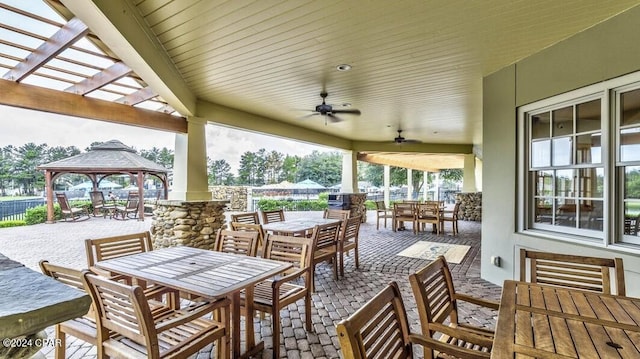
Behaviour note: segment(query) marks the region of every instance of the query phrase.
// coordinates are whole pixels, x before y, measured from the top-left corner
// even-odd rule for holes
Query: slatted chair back
[[[88,265],[90,269],[99,261],[152,250],[153,248],[149,231],[125,235],[85,240],[85,245]]]
[[[292,263],[293,267],[289,272],[304,268],[310,267],[312,262],[312,248],[313,242],[311,238],[268,234],[263,250],[263,258]]]
[[[259,235],[258,232],[238,231],[219,229],[215,240],[214,249],[216,251],[235,254],[251,256],[255,257],[257,253],[258,239]]]
[[[262,224],[266,224],[276,222],[281,222],[285,220],[284,210],[283,209],[279,209],[277,210],[263,211],[261,212],[262,218]]]
[[[344,277],[344,254],[352,250],[354,251],[355,268],[359,268],[359,231],[361,223],[361,216],[356,216],[343,221],[340,231],[339,240],[339,260],[340,274]]]
[[[231,215],[231,222],[233,222],[245,224],[260,224],[258,213],[259,212],[247,212],[249,213],[245,213],[235,214]]]
[[[56,192],[55,195],[61,211],[63,219],[67,222],[67,219],[71,219],[73,221],[84,220],[89,219],[89,213],[87,209],[83,208],[75,208],[70,205],[66,195],[64,192]],[[86,216],[86,218],[82,217]]]
[[[343,221],[348,219],[350,216],[351,212],[350,210],[332,209],[325,209],[323,216],[323,218],[328,219],[338,219]]]
[[[335,223],[331,223],[322,225],[316,225],[313,230],[312,237],[314,241],[314,250],[322,249],[336,246],[341,225],[342,222]]]
[[[621,258],[605,258],[542,252],[520,249],[520,280],[529,282],[603,293],[607,294],[626,295],[626,291],[623,262]]]
[[[49,263],[47,260],[42,260],[39,262],[39,266],[43,274],[53,278],[67,285],[83,291],[84,293],[84,286],[81,278],[82,272],[78,270],[57,265]]]
[[[255,224],[235,222],[231,222],[230,225],[231,230],[236,231],[241,231],[254,232],[258,233],[258,240],[257,247],[258,253],[261,253],[263,247],[265,234],[261,224]]]
[[[399,224],[402,222],[411,222],[413,227],[413,232],[417,234],[417,229],[416,222],[417,218],[416,211],[416,204],[404,202],[405,203],[394,203],[393,216],[393,222],[394,232],[398,229]]]
[[[342,353],[345,359],[358,358],[412,358],[412,348],[409,339],[409,329],[407,317],[398,285],[393,281],[380,292],[348,318],[337,324],[337,331]]]
[[[441,212],[441,220],[444,222],[452,222],[452,230],[454,235],[458,233],[458,214],[461,204],[459,201],[455,203],[453,210],[449,211],[445,210]],[[444,225],[443,228],[444,230]]]
[[[436,230],[436,233],[440,233],[441,214],[439,205],[436,201],[435,203],[422,203],[416,204],[416,221],[419,229],[426,224],[433,224]]]

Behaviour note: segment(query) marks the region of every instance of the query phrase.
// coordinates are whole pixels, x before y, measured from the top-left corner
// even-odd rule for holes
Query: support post
[[[358,193],[359,189],[357,183],[357,153],[353,151],[344,151],[343,154],[342,159],[341,192],[346,193]]]
[[[390,166],[388,165],[384,165],[384,172],[383,176],[384,188],[384,197],[385,207],[389,209],[390,203]]]
[[[412,198],[413,192],[413,188],[412,173],[412,169],[408,168],[407,169],[407,194],[406,199],[409,200],[413,200],[413,196]]]
[[[475,154],[466,154],[464,157],[463,182],[463,186],[462,191],[468,193],[477,192],[476,183],[475,175],[476,177],[475,168]]]
[[[176,139],[174,163],[174,176],[173,189],[169,194],[169,200],[185,200],[189,201],[210,200],[212,199],[211,193],[208,189],[208,183],[206,155],[206,135],[205,128],[206,120],[195,117],[189,117],[187,120],[187,128],[188,130],[186,134],[176,134]]]

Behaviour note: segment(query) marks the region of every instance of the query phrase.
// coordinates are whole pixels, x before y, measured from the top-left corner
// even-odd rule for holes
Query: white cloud
[[[9,145],[20,146],[30,142],[38,144],[45,143],[49,146],[75,146],[84,151],[93,142],[102,142],[114,139],[137,149],[149,149],[153,147],[175,149],[175,135],[169,132],[152,130],[94,120],[90,120],[67,116],[6,106],[0,106],[0,148]],[[255,152],[264,147],[268,152],[274,150],[286,154],[304,156],[315,150],[331,152],[331,148],[313,145],[221,126],[206,125],[207,155],[214,160],[224,159],[232,166],[232,173],[236,173],[241,156],[245,151]]]

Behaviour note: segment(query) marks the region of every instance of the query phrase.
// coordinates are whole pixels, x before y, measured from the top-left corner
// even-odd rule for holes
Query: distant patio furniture
[[[89,219],[90,217],[89,211],[83,207],[71,207],[69,203],[65,193],[56,193],[56,198],[59,205],[61,209],[62,216],[65,221],[76,221]]]
[[[328,219],[338,219],[343,221],[349,218],[351,213],[350,210],[332,209],[325,209],[323,216],[323,218]]]
[[[114,217],[117,220],[119,215],[123,221],[127,219],[132,218],[132,219],[137,218],[138,214],[139,204],[139,198],[137,192],[130,192],[125,206],[116,206],[116,211]]]
[[[411,222],[414,234],[417,234],[417,219],[415,207],[417,205],[414,203],[406,203],[394,203],[393,218],[393,231],[402,230],[404,229],[404,222]]]
[[[379,230],[379,223],[382,218],[384,221],[384,228],[388,227],[387,226],[387,219],[392,219],[393,222],[393,210],[391,209],[387,209],[384,201],[377,201],[376,203],[375,201],[376,207],[376,230]]]
[[[113,203],[107,203],[105,200],[104,195],[102,191],[93,191],[89,193],[93,208],[93,216],[96,217],[98,213],[102,213],[103,217],[106,217],[107,215],[111,216],[114,214],[116,205]]]
[[[353,249],[354,253],[355,268],[359,268],[359,253],[358,242],[360,225],[362,221],[360,216],[356,216],[348,219],[342,222],[338,243],[339,261],[339,265],[340,275],[344,277],[344,255],[349,253]]]
[[[264,225],[275,222],[281,222],[285,220],[284,211],[283,209],[279,209],[277,210],[263,211],[261,212],[262,216],[262,220]]]
[[[246,213],[240,213],[231,215],[231,222],[233,222],[245,224],[260,224],[258,213],[259,212],[248,212]]]
[[[459,231],[458,230],[458,214],[461,203],[460,201],[456,202],[452,211],[446,210],[442,211],[441,214],[441,221],[442,231],[444,231],[444,223],[446,222],[450,222],[452,223],[452,227],[453,235],[457,235]]]

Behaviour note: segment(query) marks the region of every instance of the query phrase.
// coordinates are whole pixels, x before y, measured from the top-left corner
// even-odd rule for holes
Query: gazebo
[[[163,199],[168,197],[168,169],[135,153],[134,149],[117,140],[111,140],[102,144],[93,146],[88,152],[64,159],[39,166],[37,168],[45,171],[45,177],[47,201],[47,222],[52,224],[54,220],[53,199],[53,182],[61,175],[70,173],[87,175],[91,181],[93,191],[97,191],[102,180],[110,175],[117,174],[126,174],[137,178],[138,193],[140,198],[139,205],[139,219],[144,219],[144,176],[149,175],[157,177],[163,183],[164,193]]]

